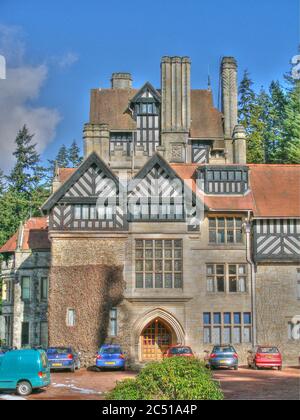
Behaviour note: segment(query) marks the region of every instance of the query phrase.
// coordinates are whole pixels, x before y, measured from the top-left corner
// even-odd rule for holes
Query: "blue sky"
[[[5,106],[1,100],[1,91],[14,97],[16,83],[23,93],[21,98],[9,102],[6,119],[14,115],[5,132],[0,132],[2,159],[0,165],[9,167],[11,161],[4,155],[11,152],[12,133],[18,131],[19,109],[28,117],[40,138],[36,137],[44,159],[54,157],[62,143],[69,145],[74,138],[82,145],[82,125],[88,121],[89,101],[89,89],[95,87],[108,87],[112,71],[128,71],[133,74],[135,87],[148,80],[158,87],[160,82],[160,58],[164,55],[189,55],[192,59],[192,83],[194,88],[206,88],[209,67],[215,96],[218,89],[218,73],[220,57],[224,55],[233,55],[238,59],[241,76],[244,69],[249,69],[257,89],[270,83],[272,79],[280,79],[288,69],[291,57],[296,54],[299,41],[299,0],[253,0],[249,2],[234,0],[152,0],[148,2],[133,0],[129,1],[77,0],[0,0],[0,54],[7,56],[8,68],[20,70],[11,74],[11,82],[0,80],[0,106]],[[21,76],[23,69],[28,70],[25,78]]]

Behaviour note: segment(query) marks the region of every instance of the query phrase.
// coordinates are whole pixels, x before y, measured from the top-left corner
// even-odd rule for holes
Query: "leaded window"
[[[244,343],[247,344],[251,343],[252,335],[252,314],[249,312],[242,313],[238,312],[233,313],[229,312],[218,312],[212,313],[208,312],[203,314],[203,338],[204,344],[224,345],[229,344],[240,344]]]
[[[135,252],[136,260],[136,288],[141,289],[154,289],[152,288],[161,289],[173,289],[171,288],[179,289],[183,288],[183,255],[182,240],[136,240],[136,248]]]
[[[242,228],[243,222],[242,218],[238,217],[209,217],[209,242],[213,244],[236,244],[243,243],[243,230]]]
[[[207,264],[206,268],[207,274],[207,293],[247,293],[247,264]]]

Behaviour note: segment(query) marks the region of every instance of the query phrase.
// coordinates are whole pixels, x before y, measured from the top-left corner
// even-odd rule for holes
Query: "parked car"
[[[248,364],[249,368],[257,369],[260,368],[278,368],[278,370],[282,370],[283,359],[281,353],[277,347],[267,346],[259,346],[252,351],[249,351]]]
[[[173,346],[168,349],[164,355],[165,358],[180,357],[186,357],[190,358],[191,357],[195,357],[193,352],[191,348],[187,346],[183,346],[177,345],[178,346]]]
[[[73,348],[67,347],[52,347],[47,349],[47,355],[49,362],[51,370],[70,370],[73,374],[77,370],[79,370],[81,366],[80,359],[80,353],[75,352]]]
[[[100,349],[96,356],[96,366],[98,369],[109,368],[117,369],[121,370],[125,370],[126,366],[126,358],[124,353],[119,345],[103,345]]]
[[[209,356],[206,361],[207,361],[207,366],[212,369],[225,368],[233,369],[238,371],[239,364],[238,355],[236,351],[233,346],[228,345],[215,346],[210,354],[207,352]]]
[[[0,390],[10,391],[15,389],[19,395],[24,397],[30,395],[34,389],[39,389],[44,388],[50,385],[50,368],[46,354],[44,351],[36,350],[17,350],[6,352],[0,359]]]

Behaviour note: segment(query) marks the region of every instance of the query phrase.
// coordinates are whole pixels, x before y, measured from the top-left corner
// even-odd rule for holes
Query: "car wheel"
[[[18,383],[17,388],[17,394],[24,397],[29,396],[32,392],[32,387],[30,383],[26,381],[21,381],[23,382]]]
[[[279,372],[280,371],[284,370],[283,369],[282,366],[278,367]]]

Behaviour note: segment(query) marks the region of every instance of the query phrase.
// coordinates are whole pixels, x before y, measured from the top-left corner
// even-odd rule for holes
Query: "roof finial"
[[[210,69],[210,65],[208,65],[208,90],[210,91],[212,90],[211,83]]]

